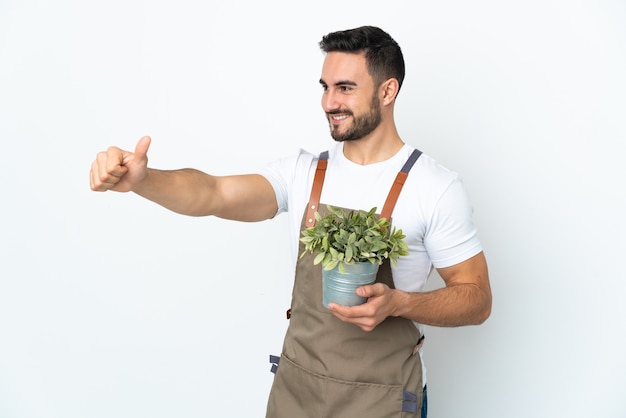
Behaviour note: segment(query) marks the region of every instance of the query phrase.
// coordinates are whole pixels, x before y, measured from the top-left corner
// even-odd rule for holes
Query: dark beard
[[[349,114],[353,118],[352,125],[345,132],[341,133],[330,123],[331,131],[331,135],[334,140],[338,142],[351,141],[358,140],[374,131],[380,124],[382,119],[382,115],[380,109],[380,104],[377,97],[373,96],[370,105],[370,112],[356,117],[350,111]],[[336,112],[329,112],[328,116],[337,113],[345,113],[338,111]]]

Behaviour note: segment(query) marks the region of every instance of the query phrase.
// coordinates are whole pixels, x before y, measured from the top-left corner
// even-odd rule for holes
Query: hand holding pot
[[[367,302],[363,304],[355,306],[345,306],[330,302],[328,308],[336,317],[345,322],[354,324],[358,326],[363,330],[367,332],[371,331],[395,311],[395,300],[394,295],[396,291],[391,289],[387,285],[380,283],[376,283],[372,285],[361,286],[356,291],[359,296],[367,298]]]

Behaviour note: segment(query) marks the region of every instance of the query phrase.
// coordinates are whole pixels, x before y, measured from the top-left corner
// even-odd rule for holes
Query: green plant
[[[321,264],[325,270],[331,270],[338,266],[341,272],[345,272],[345,264],[368,261],[374,264],[382,264],[384,260],[388,258],[394,267],[397,267],[397,259],[401,256],[408,255],[408,247],[404,240],[405,236],[400,229],[393,228],[390,232],[390,222],[384,218],[379,218],[375,215],[376,206],[369,211],[352,211],[347,214],[343,209],[327,206],[329,213],[325,217],[315,212],[316,224],[303,230],[300,240],[304,245],[305,249],[300,256],[301,259],[307,252],[318,253],[314,259],[314,265]]]

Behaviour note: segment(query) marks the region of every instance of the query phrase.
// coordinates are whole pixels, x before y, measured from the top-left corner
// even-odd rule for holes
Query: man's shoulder
[[[415,165],[416,172],[418,172],[423,176],[428,176],[428,180],[448,183],[459,178],[459,173],[439,163],[435,158],[423,152]]]
[[[299,183],[306,180],[312,170],[313,171],[320,156],[304,149],[300,148],[294,152],[275,159],[266,164],[258,173],[268,178],[273,183],[279,182],[287,184]]]

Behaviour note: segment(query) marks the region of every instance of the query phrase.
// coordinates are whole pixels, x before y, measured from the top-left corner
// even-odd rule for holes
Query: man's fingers
[[[345,319],[348,318],[358,318],[363,316],[363,313],[360,308],[356,308],[352,306],[346,306],[337,304],[332,302],[328,304],[328,309],[332,312],[339,315]]]
[[[102,180],[98,178],[94,178],[95,175],[93,171],[90,179],[91,187],[92,191],[107,191],[113,188],[117,182],[113,181],[113,177],[110,181],[102,181]]]
[[[91,188],[95,191],[103,191],[111,189],[127,171],[127,168],[121,165],[122,151],[117,148],[111,147],[105,152],[101,152],[97,154],[96,160],[92,163],[90,179]]]
[[[356,292],[359,296],[368,298],[374,296],[380,295],[380,294],[384,293],[384,287],[379,283],[377,283],[373,285],[367,285],[357,288]]]
[[[92,190],[97,191],[105,191],[109,190],[115,186],[119,181],[120,177],[106,173],[101,175],[99,169],[92,169],[91,172],[90,181]]]
[[[90,182],[90,186],[93,191],[106,191],[112,188],[116,183],[115,179],[119,180],[119,178],[110,176],[101,176],[99,168],[97,162],[93,162],[89,178]]]
[[[102,181],[107,181],[111,176],[119,178],[125,174],[128,169],[123,165],[124,161],[124,156],[128,153],[116,147],[111,147],[104,153],[99,153],[96,160],[98,164],[99,172]]]

